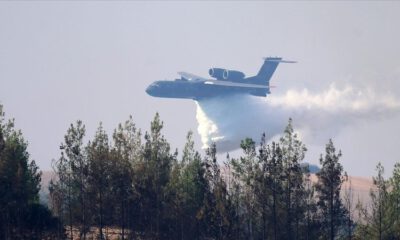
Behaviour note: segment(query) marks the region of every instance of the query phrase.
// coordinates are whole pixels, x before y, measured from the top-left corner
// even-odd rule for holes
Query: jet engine
[[[222,80],[223,78],[224,71],[226,71],[225,69],[219,68],[210,68],[209,70],[209,74],[210,76],[219,80]]]
[[[243,72],[232,70],[224,70],[223,75],[223,79],[226,80],[233,81],[237,80],[241,80],[245,78],[245,74]]]

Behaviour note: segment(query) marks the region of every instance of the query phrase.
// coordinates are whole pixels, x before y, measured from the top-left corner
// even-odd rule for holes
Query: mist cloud
[[[281,95],[272,94],[265,98],[242,95],[235,95],[205,100],[197,102],[197,113],[198,129],[204,148],[208,147],[212,142],[216,142],[218,150],[222,152],[238,149],[241,140],[248,137],[258,140],[264,131],[269,139],[281,134],[286,125],[289,118],[293,118],[295,130],[299,132],[302,139],[308,142],[317,142],[324,141],[338,134],[342,128],[367,121],[379,121],[379,119],[392,117],[400,112],[400,101],[390,93],[379,94],[369,87],[361,89],[350,86],[339,88],[332,84],[324,91],[313,93],[306,89],[298,90],[292,89]]]

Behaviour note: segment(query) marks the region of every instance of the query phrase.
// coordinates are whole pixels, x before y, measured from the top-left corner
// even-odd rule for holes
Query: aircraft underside
[[[149,94],[155,97],[170,98],[178,98],[198,100],[226,95],[245,94],[257,96],[265,97],[267,93],[267,89],[263,88],[250,88],[230,86],[225,86],[209,84],[204,84],[203,82],[197,83],[181,82],[162,81],[158,81],[150,86],[146,91]]]

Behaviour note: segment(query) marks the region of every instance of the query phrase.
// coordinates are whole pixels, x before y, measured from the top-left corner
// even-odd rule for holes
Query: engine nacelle
[[[232,70],[224,70],[223,75],[223,79],[226,80],[234,81],[237,80],[241,80],[245,78],[245,74],[243,72]]]
[[[223,78],[224,71],[226,71],[225,69],[219,68],[210,68],[209,70],[209,74],[210,76],[219,80],[222,80]]]

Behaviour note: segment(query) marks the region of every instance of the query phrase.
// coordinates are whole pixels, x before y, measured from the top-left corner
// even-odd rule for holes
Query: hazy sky
[[[187,100],[176,100],[152,98],[145,93],[145,87],[156,80],[177,78],[176,71],[186,71],[205,76],[209,67],[223,67],[240,70],[250,75],[258,70],[262,62],[262,56],[280,56],[300,63],[279,66],[270,83],[277,86],[272,94],[283,94],[290,89],[305,89],[315,93],[326,90],[333,82],[338,87],[350,85],[354,88],[372,88],[376,94],[400,96],[400,27],[400,2],[394,2],[235,2],[202,2],[184,1],[148,2],[127,1],[115,2],[96,1],[74,2],[58,1],[12,2],[0,2],[0,100],[8,117],[15,117],[17,126],[29,142],[29,151],[42,169],[50,169],[51,159],[59,157],[59,146],[70,123],[80,118],[86,124],[88,136],[92,138],[100,120],[110,133],[117,124],[125,120],[132,114],[138,127],[147,130],[155,112],[159,112],[165,124],[164,134],[174,147],[182,147],[188,130],[192,129],[195,133],[196,146],[200,149],[201,144],[197,129],[195,102]],[[332,137],[337,148],[343,151],[342,163],[349,173],[355,175],[372,175],[378,160],[390,171],[396,161],[400,162],[400,118],[398,113],[347,126],[334,133]],[[316,164],[327,139],[306,142],[310,150],[306,160]]]

